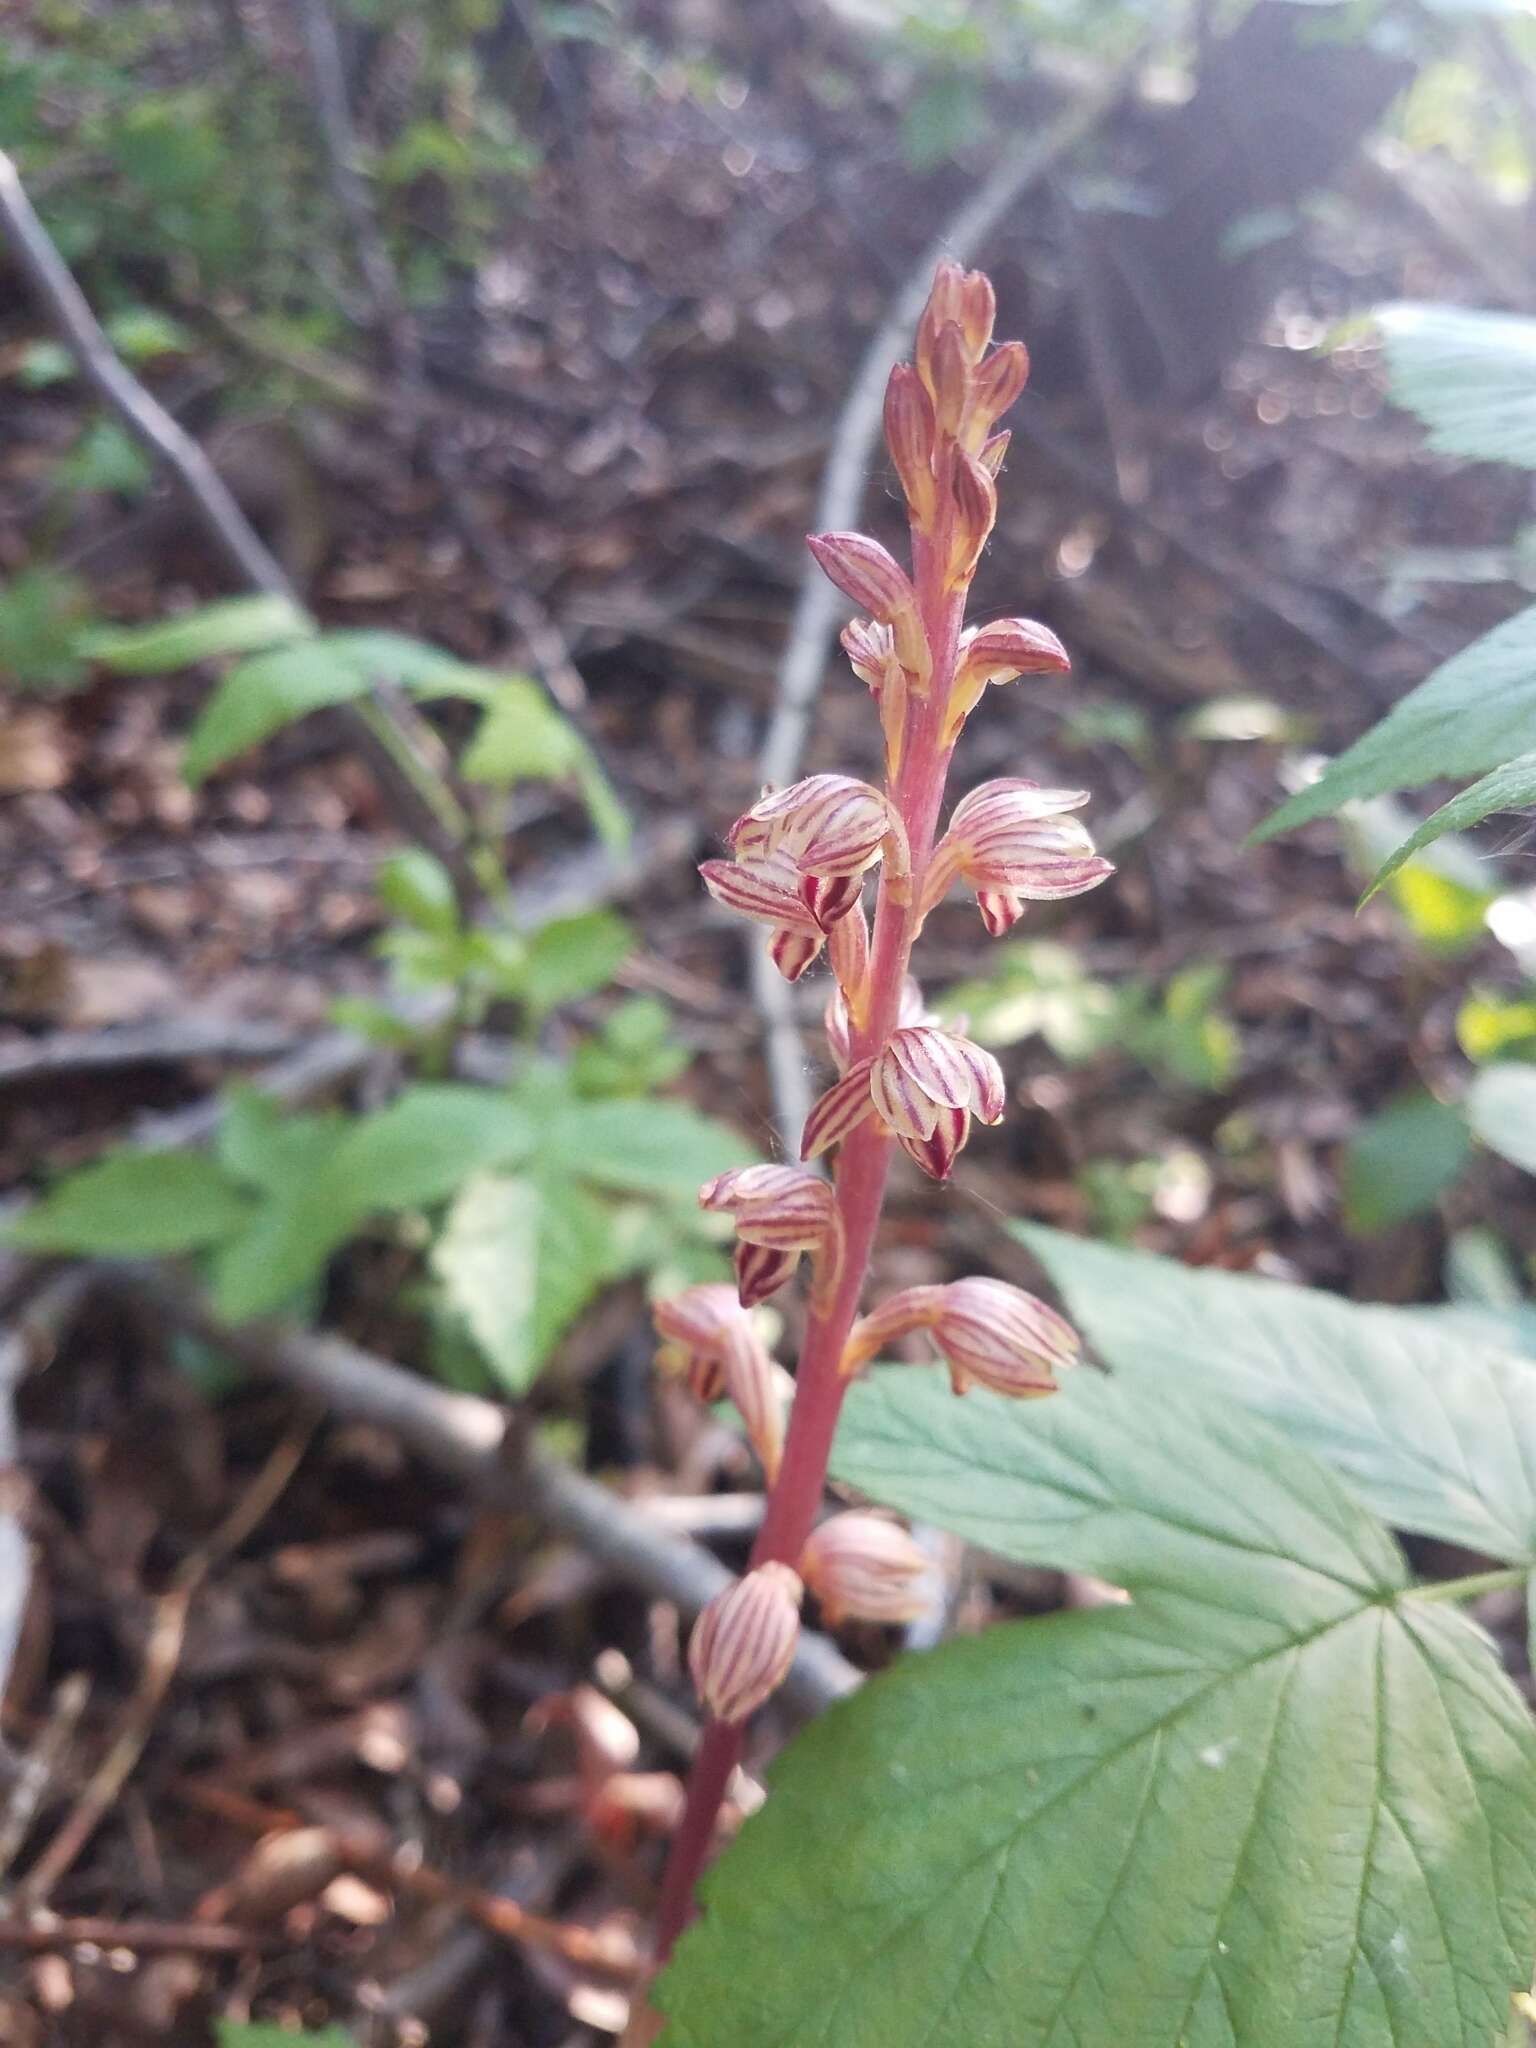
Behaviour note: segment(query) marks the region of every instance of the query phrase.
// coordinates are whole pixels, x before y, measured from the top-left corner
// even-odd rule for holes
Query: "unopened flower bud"
[[[986,687],[992,683],[1006,683],[1025,673],[1061,673],[1070,669],[1070,659],[1058,637],[1037,621],[1009,617],[961,634],[956,672],[947,703],[943,739],[951,745]]]
[[[955,517],[950,565],[950,581],[953,588],[968,584],[995,523],[997,512],[996,488],[991,472],[974,456],[961,449],[956,456],[953,482],[955,506]]]
[[[964,337],[958,322],[947,322],[936,334],[930,362],[930,370],[934,417],[938,433],[950,439],[957,438],[966,413],[970,395],[971,367]]]
[[[744,1721],[778,1689],[792,1664],[799,1634],[803,1586],[798,1574],[787,1565],[772,1562],[759,1566],[714,1597],[700,1614],[689,1643],[689,1668],[702,1704],[713,1717],[728,1724]]]
[[[931,520],[937,503],[932,463],[935,433],[934,409],[927,391],[914,369],[904,363],[893,367],[887,386],[884,408],[884,435],[914,521],[923,526]]]
[[[992,352],[974,373],[972,381],[972,417],[978,437],[977,447],[990,434],[996,421],[1013,406],[1023,391],[1029,375],[1029,357],[1022,341],[1009,341]]]
[[[928,1601],[920,1583],[929,1576],[929,1562],[909,1533],[894,1521],[874,1513],[851,1511],[833,1515],[812,1532],[800,1557],[801,1576],[820,1603],[829,1624],[835,1626],[847,1618],[895,1625],[914,1620],[927,1610]]]
[[[916,594],[909,578],[886,548],[873,539],[855,532],[835,532],[809,536],[807,544],[828,578],[852,600],[884,622],[893,622],[905,615],[917,616]]]
[[[1027,1291],[997,1280],[975,1277],[939,1286],[916,1287],[899,1292],[854,1326],[841,1364],[845,1375],[859,1370],[898,1337],[917,1331],[925,1332],[948,1365],[956,1394],[975,1383],[1012,1397],[1038,1397],[1056,1391],[1056,1372],[1077,1362],[1081,1347],[1077,1333],[1062,1316]]]

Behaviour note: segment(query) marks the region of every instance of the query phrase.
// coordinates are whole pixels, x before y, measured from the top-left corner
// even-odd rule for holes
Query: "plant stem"
[[[835,1431],[848,1384],[840,1363],[858,1310],[880,1217],[893,1139],[871,1119],[852,1133],[839,1148],[833,1179],[843,1259],[831,1300],[807,1320],[781,1464],[751,1556],[751,1568],[775,1561],[796,1566],[822,1503]],[[896,889],[882,866],[870,958],[868,1018],[852,1035],[854,1061],[879,1051],[897,1027],[903,987],[919,923],[923,876],[932,850],[951,749],[941,742],[946,704],[955,669],[965,592],[949,589],[950,522],[946,517],[933,534],[913,533],[914,578],[933,664],[928,691],[909,704],[899,772],[890,793],[906,830],[911,870]],[[658,1912],[657,1959],[664,1962],[693,1913],[696,1884],[709,1854],[729,1779],[741,1753],[745,1728],[710,1720],[690,1774],[683,1817],[672,1842]]]
[[[1524,1585],[1531,1576],[1531,1566],[1513,1566],[1410,1587],[1407,1597],[1426,1602],[1441,1602],[1469,1600],[1490,1592]]]

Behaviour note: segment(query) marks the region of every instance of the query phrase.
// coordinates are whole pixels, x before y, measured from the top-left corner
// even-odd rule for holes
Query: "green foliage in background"
[[[1519,613],[1444,663],[1380,722],[1277,811],[1255,835],[1264,839],[1359,800],[1420,787],[1441,778],[1474,775],[1480,779],[1438,810],[1379,862],[1370,890],[1399,881],[1413,857],[1447,832],[1469,828],[1497,812],[1526,807],[1536,793],[1536,607]],[[1393,398],[1427,422],[1432,446],[1448,454],[1508,462],[1536,471],[1536,320],[1403,303],[1376,315],[1386,343]]]
[[[1218,963],[1200,963],[1177,972],[1160,989],[1137,977],[1112,984],[1089,975],[1072,948],[1050,941],[1009,941],[990,949],[984,973],[944,991],[938,1006],[946,1019],[966,1018],[968,1034],[984,1045],[1005,1048],[1037,1035],[1065,1062],[1077,1065],[1118,1050],[1170,1083],[1220,1093],[1233,1079],[1241,1051],[1235,1027],[1219,1003],[1228,975]]]

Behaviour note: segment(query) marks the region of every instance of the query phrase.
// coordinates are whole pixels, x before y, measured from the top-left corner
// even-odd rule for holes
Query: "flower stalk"
[[[911,575],[879,542],[858,534],[813,535],[808,545],[827,576],[871,617],[853,621],[842,636],[853,670],[876,697],[885,746],[884,789],[826,773],[763,797],[730,833],[731,858],[706,862],[702,878],[719,901],[770,928],[772,958],[795,981],[825,952],[836,983],[826,1033],[840,1076],[811,1112],[804,1156],[836,1153],[831,1188],[818,1196],[803,1168],[756,1168],[709,1183],[700,1199],[736,1218],[741,1314],[791,1278],[803,1256],[811,1267],[807,1319],[783,1441],[764,1407],[758,1348],[708,1288],[703,1318],[683,1302],[658,1306],[658,1327],[688,1352],[694,1388],[750,1389],[749,1429],[768,1468],[768,1501],[747,1574],[708,1608],[696,1627],[689,1662],[708,1716],[663,1885],[656,1946],[663,1960],[686,1924],[752,1710],[771,1694],[792,1653],[802,1583],[821,1599],[828,1619],[899,1620],[908,1610],[918,1566],[899,1527],[867,1515],[836,1517],[817,1533],[834,1433],[850,1380],[887,1340],[919,1330],[948,1364],[957,1393],[973,1381],[1018,1397],[1047,1394],[1077,1349],[1074,1332],[1041,1302],[993,1280],[911,1291],[858,1321],[892,1153],[898,1144],[932,1178],[946,1179],[975,1119],[996,1123],[1005,1109],[1002,1073],[989,1053],[926,1019],[908,966],[925,918],[955,881],[974,889],[988,931],[1006,931],[1032,901],[1083,893],[1111,873],[1072,813],[1086,798],[1017,780],[988,785],[960,806],[942,839],[938,829],[951,757],[966,720],[991,683],[1067,668],[1066,652],[1044,626],[1013,618],[964,632],[968,588],[996,518],[996,476],[1008,441],[996,422],[1022,391],[1029,359],[1019,342],[991,348],[994,295],[985,275],[941,264],[917,332],[916,363],[893,371],[885,409],[886,440],[908,505]],[[862,900],[873,870],[879,871],[872,927]]]

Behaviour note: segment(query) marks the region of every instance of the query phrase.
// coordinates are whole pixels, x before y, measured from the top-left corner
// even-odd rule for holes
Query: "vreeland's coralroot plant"
[[[841,636],[854,672],[872,691],[884,736],[884,787],[827,772],[766,795],[733,826],[730,858],[706,862],[702,878],[719,902],[770,928],[773,961],[794,982],[825,952],[835,985],[826,1012],[826,1037],[840,1076],[813,1107],[803,1137],[804,1161],[834,1160],[831,1182],[812,1164],[753,1166],[724,1174],[701,1190],[702,1204],[735,1218],[737,1287],[697,1286],[656,1308],[663,1362],[706,1401],[727,1397],[737,1406],[769,1482],[767,1509],[747,1574],[706,1608],[691,1637],[690,1666],[708,1718],[663,1889],[657,1948],[665,1957],[686,1922],[748,1718],[781,1684],[793,1656],[807,1586],[828,1618],[911,1618],[925,1558],[898,1524],[865,1512],[820,1516],[833,1435],[850,1378],[897,1337],[924,1331],[962,1394],[972,1382],[1019,1398],[1048,1394],[1079,1346],[1071,1325],[1029,1293],[988,1278],[906,1289],[860,1318],[859,1309],[894,1144],[936,1180],[948,1178],[974,1118],[997,1124],[1005,1110],[1004,1076],[987,1051],[928,1019],[908,962],[929,911],[958,883],[973,891],[988,933],[1006,933],[1032,902],[1082,894],[1111,874],[1076,815],[1087,794],[1012,777],[988,782],[964,796],[939,832],[951,753],[989,685],[1069,666],[1060,641],[1039,623],[1012,617],[965,628],[968,588],[997,517],[996,478],[1010,437],[996,425],[1026,384],[1028,355],[1018,340],[991,347],[995,294],[986,276],[943,264],[916,333],[916,364],[893,369],[885,399],[885,435],[911,519],[911,575],[879,542],[857,533],[822,533],[808,542],[823,571],[864,613]],[[803,1256],[809,1263],[809,1314],[792,1392],[753,1324],[752,1309],[791,1280]],[[872,924],[864,902],[870,870],[879,870]]]

